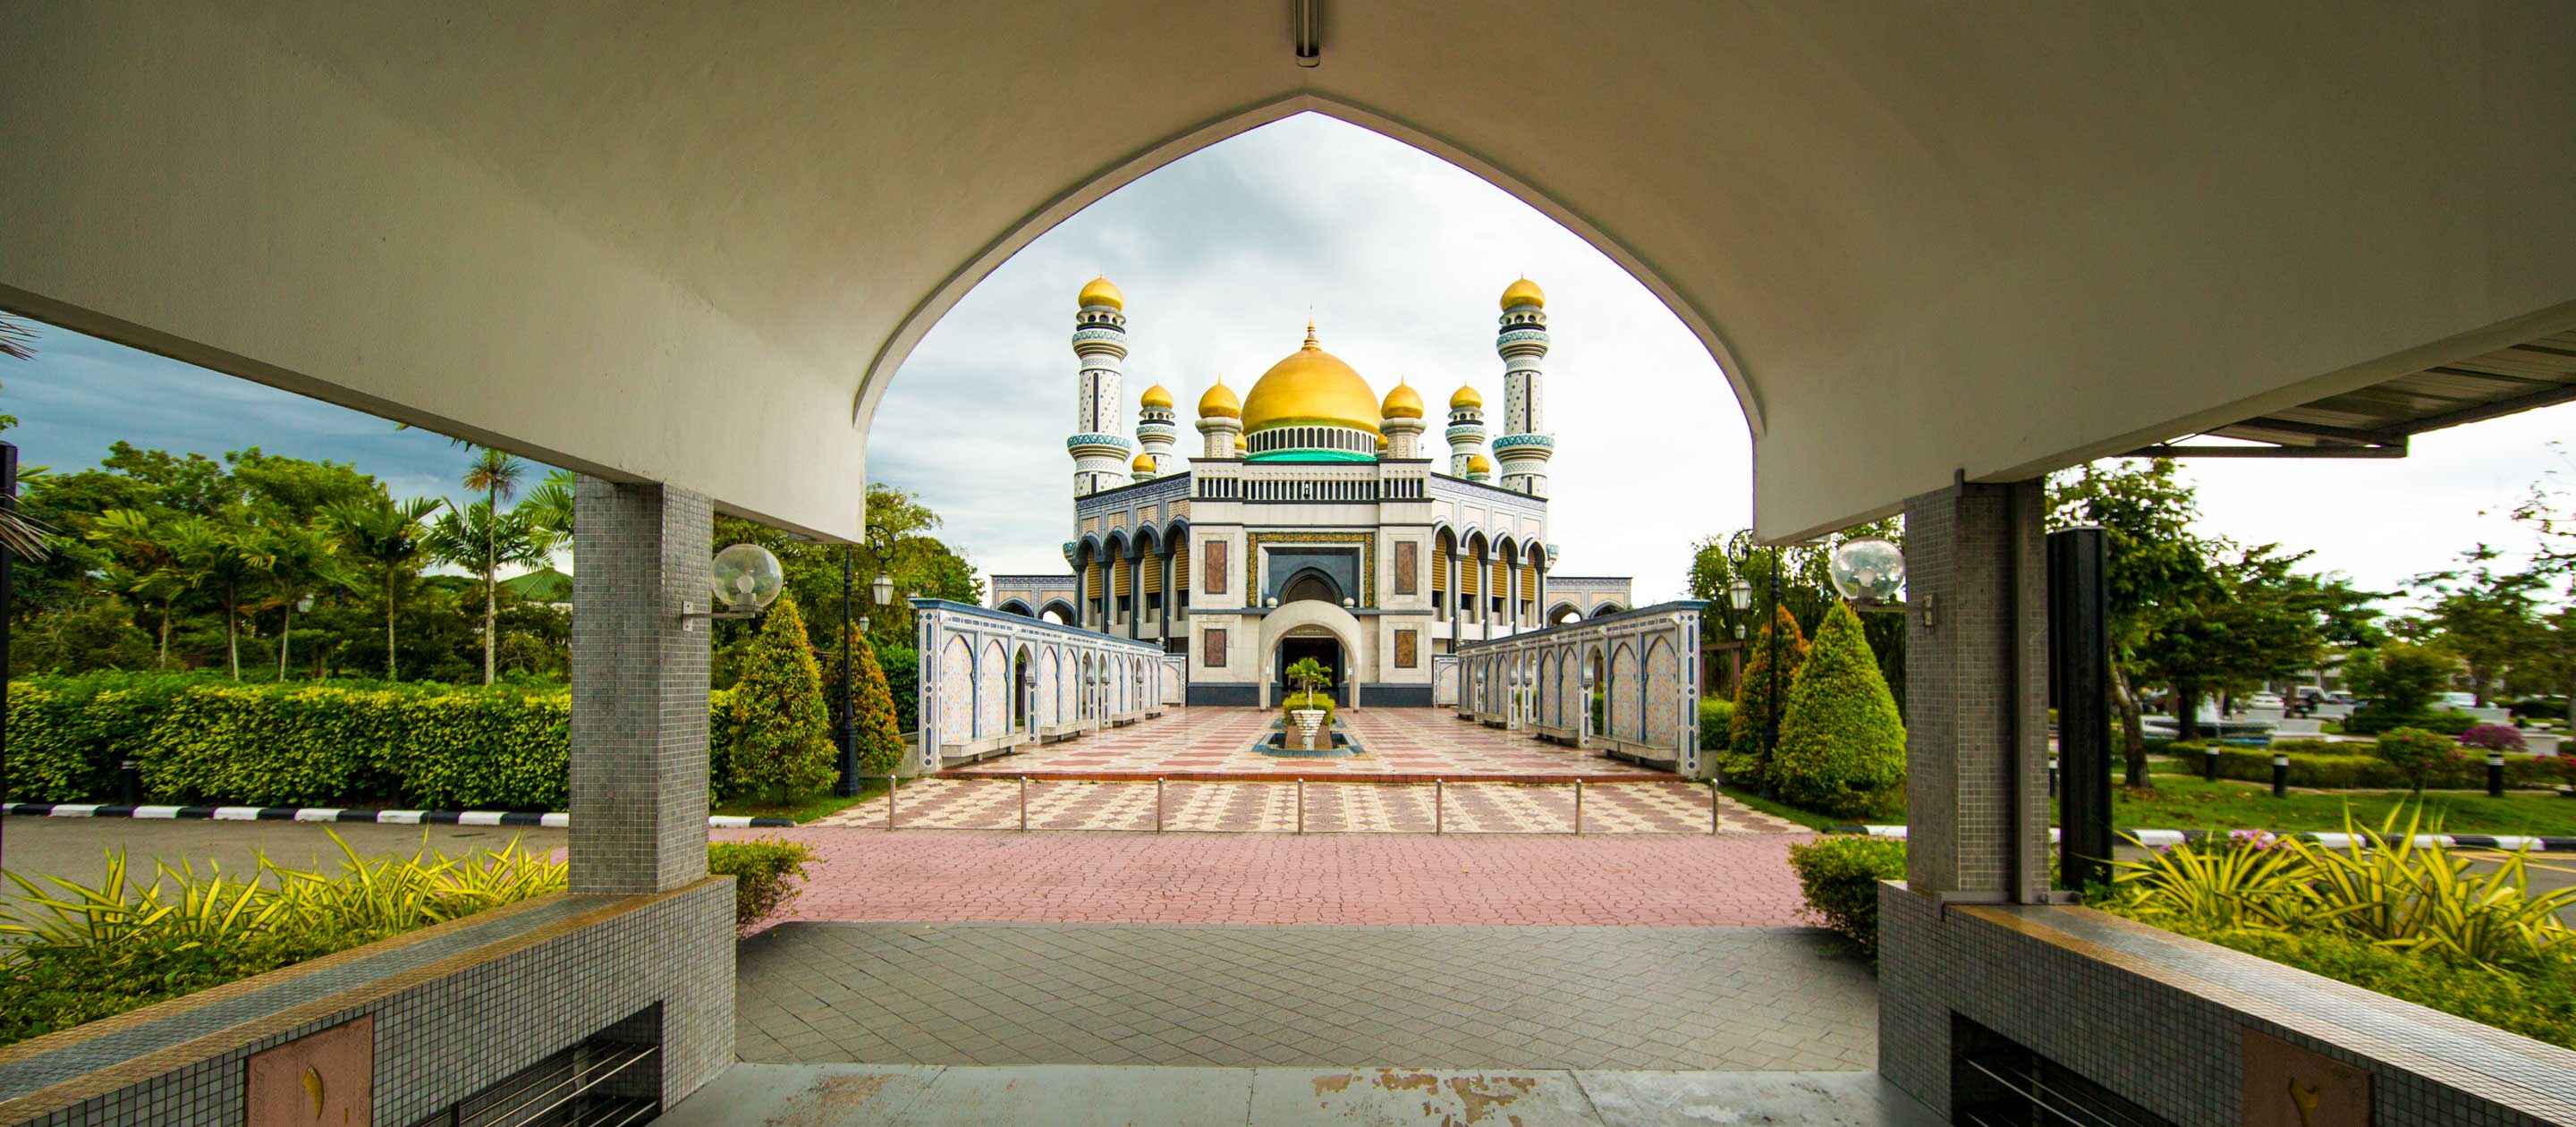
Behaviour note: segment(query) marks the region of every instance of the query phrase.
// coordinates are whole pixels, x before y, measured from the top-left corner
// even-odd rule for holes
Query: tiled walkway
[[[1798,925],[1801,897],[1786,856],[1790,845],[1813,839],[1793,834],[1560,835],[1037,833],[800,827],[791,830],[715,831],[719,841],[776,835],[805,843],[820,855],[809,883],[791,909],[794,918],[839,921],[955,921],[1406,925],[1729,927]]]
[[[1206,780],[1352,776],[1427,782],[1436,778],[1571,782],[1575,779],[1670,778],[1667,773],[1610,760],[1596,751],[1582,752],[1458,719],[1450,709],[1365,708],[1340,712],[1340,719],[1366,751],[1351,757],[1271,756],[1250,749],[1268,731],[1276,713],[1247,707],[1198,706],[1176,710],[1156,719],[945,771],[943,776],[1078,779],[1165,778]]]
[[[1463,783],[1442,785],[1313,780],[1301,789],[1294,781],[1273,782],[1167,782],[1162,789],[1161,828],[1167,832],[1373,832],[1432,833],[1436,824],[1445,833],[1571,834],[1574,829],[1574,784]],[[900,829],[1020,829],[1024,795],[1028,830],[1156,830],[1156,783],[1034,780],[1024,789],[1017,779],[939,777],[909,782],[894,796],[894,824]],[[1708,785],[1676,781],[1627,781],[1583,787],[1583,832],[1589,834],[1653,833],[1706,834],[1712,832],[1712,793]],[[1806,832],[1794,824],[1721,799],[1715,812],[1719,833]],[[813,824],[883,829],[889,819],[884,802],[850,808]]]
[[[1829,956],[1820,933],[1803,929],[1070,926],[971,924],[786,924],[740,945],[737,1049],[745,1060],[982,1065],[1065,1064],[1359,1067],[1395,1062],[1416,1068],[1866,1070],[1876,1066],[1875,985],[1864,962]]]

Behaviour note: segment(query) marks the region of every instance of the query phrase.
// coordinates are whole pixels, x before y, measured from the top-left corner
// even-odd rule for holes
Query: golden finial
[[[1319,341],[1317,337],[1314,319],[1310,313],[1306,334],[1303,344],[1303,349],[1314,350],[1319,349]]]

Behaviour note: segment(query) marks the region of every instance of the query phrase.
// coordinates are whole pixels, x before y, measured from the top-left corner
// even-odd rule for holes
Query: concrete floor
[[[1037,1123],[1066,1127],[1335,1124],[1644,1127],[1767,1124],[1793,1127],[1931,1127],[1942,1119],[1869,1072],[1771,1073],[1592,1071],[1468,1071],[1379,1068],[1353,1070],[1062,1066],[988,1067],[738,1064],[658,1119],[662,1127],[856,1127],[875,1124],[958,1125]]]

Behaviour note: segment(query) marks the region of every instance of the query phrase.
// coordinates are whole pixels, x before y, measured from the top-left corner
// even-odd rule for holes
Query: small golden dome
[[[1284,425],[1317,425],[1347,427],[1378,434],[1382,421],[1378,399],[1365,380],[1347,363],[1320,348],[1311,321],[1302,348],[1273,365],[1253,386],[1244,403],[1242,418],[1248,432]]]
[[[1220,376],[1218,382],[1203,395],[1198,405],[1198,415],[1202,418],[1218,417],[1239,419],[1242,414],[1242,404],[1233,391],[1224,385]]]
[[[1171,392],[1158,382],[1144,391],[1140,396],[1139,402],[1141,408],[1156,408],[1169,409],[1174,406],[1174,399]]]
[[[1502,293],[1500,301],[1501,308],[1506,311],[1518,306],[1545,307],[1545,295],[1538,285],[1524,276],[1513,283]]]
[[[1450,409],[1474,408],[1481,409],[1483,405],[1481,395],[1471,386],[1462,385],[1449,401]]]
[[[1384,418],[1422,418],[1424,414],[1424,405],[1420,395],[1400,378],[1398,387],[1388,393],[1381,406],[1381,413]]]
[[[1099,276],[1084,286],[1078,295],[1078,307],[1103,306],[1123,311],[1123,293],[1104,276]]]
[[[1389,440],[1382,434],[1376,438],[1375,443],[1376,448],[1379,452],[1383,453],[1389,449]]]
[[[1131,463],[1131,471],[1138,473],[1152,473],[1157,468],[1151,454],[1139,452]]]
[[[1470,474],[1490,474],[1493,470],[1493,463],[1482,453],[1470,454],[1468,462],[1468,469]]]
[[[1248,448],[1248,441],[1244,434],[1239,432],[1235,435],[1234,444],[1235,449],[1238,454],[1246,452]]]

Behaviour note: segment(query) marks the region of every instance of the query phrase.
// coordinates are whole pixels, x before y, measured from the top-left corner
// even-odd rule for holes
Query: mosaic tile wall
[[[713,505],[706,496],[662,485],[614,483],[582,475],[576,485],[576,547],[585,563],[573,580],[576,613],[571,629],[572,686],[570,804],[577,844],[571,854],[570,888],[581,893],[619,894],[674,889],[705,876],[709,655],[708,624],[679,619],[683,605],[708,606]]]
[[[1675,720],[1681,685],[1674,652],[1669,642],[1659,639],[1651,643],[1643,674],[1646,696],[1643,713],[1645,742],[1656,747],[1670,747],[1676,743]]]
[[[1949,1108],[1951,1013],[1962,1015],[2178,1124],[2239,1123],[2243,1104],[2242,1031],[2248,1027],[2371,1073],[2375,1123],[2456,1123],[2500,1127],[2576,1122],[2576,1052],[2530,1040],[2271,963],[2077,907],[1951,906],[1946,918],[1932,900],[1893,883],[1881,885],[1880,1072],[1937,1111]]]
[[[26,1127],[108,1127],[239,1122],[245,1107],[246,1059],[255,1053],[368,1014],[375,1015],[375,1110],[378,1124],[410,1125],[653,1004],[663,1002],[662,1098],[668,1105],[698,1088],[732,1063],[734,1023],[733,885],[716,878],[650,902],[641,908],[482,962],[459,972],[293,1026],[160,1076],[22,1124]],[[334,989],[328,980],[314,982],[311,1001],[326,1001]]]

